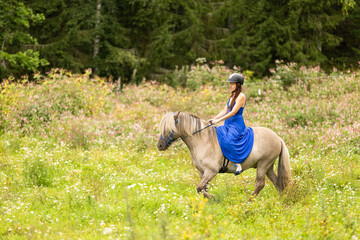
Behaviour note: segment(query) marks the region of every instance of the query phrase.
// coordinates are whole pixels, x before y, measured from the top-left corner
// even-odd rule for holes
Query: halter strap
[[[161,136],[159,137],[164,140],[165,140],[166,144],[166,147],[169,147],[172,142],[172,140],[174,135],[174,131],[173,129],[171,133],[166,139]],[[178,119],[176,119],[175,122],[175,126],[177,125],[178,121]],[[176,140],[177,141],[180,139]]]

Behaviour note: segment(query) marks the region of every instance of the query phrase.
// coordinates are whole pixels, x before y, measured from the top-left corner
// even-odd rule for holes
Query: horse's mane
[[[179,115],[179,120],[177,125],[175,127],[175,123],[174,116],[177,114],[175,113],[170,112],[166,114],[165,115],[161,121],[160,126],[160,133],[164,136],[169,134],[172,130],[185,136],[190,135],[208,125],[208,124],[197,116],[196,115],[182,112]],[[201,136],[208,133],[209,137],[217,139],[216,136],[216,131],[214,127],[210,127],[205,130],[197,133],[196,134],[200,136]]]
[[[172,131],[172,130],[176,131],[175,122],[174,117],[175,113],[169,112],[165,114],[160,123],[160,134],[165,137],[165,135]]]

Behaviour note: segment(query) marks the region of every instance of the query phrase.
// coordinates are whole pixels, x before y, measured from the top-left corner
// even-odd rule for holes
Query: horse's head
[[[179,138],[180,137],[179,133],[177,129],[177,124],[179,120],[179,118],[180,112],[174,113],[176,114],[170,112],[165,115],[161,121],[160,126],[160,134],[157,146],[160,151],[163,151],[167,149],[171,144],[173,142]]]

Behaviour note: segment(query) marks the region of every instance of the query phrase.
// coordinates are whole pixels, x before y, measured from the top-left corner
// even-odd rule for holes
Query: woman
[[[234,163],[234,174],[239,175],[242,171],[241,163],[244,162],[252,150],[254,139],[253,129],[246,126],[242,115],[246,102],[246,98],[242,90],[242,86],[244,82],[244,78],[241,74],[233,73],[227,80],[230,86],[231,95],[224,109],[215,117],[209,120],[210,123],[215,124],[225,120],[225,124],[216,128],[218,139],[221,149],[225,157]]]

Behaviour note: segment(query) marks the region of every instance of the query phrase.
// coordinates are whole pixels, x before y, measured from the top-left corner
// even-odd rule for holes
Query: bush
[[[298,66],[297,63],[289,63],[285,64],[282,60],[276,60],[276,68],[269,70],[271,74],[271,80],[280,81],[283,88],[287,90],[291,86],[294,84],[299,84],[303,83],[308,84],[310,80],[314,80],[320,77],[324,77],[327,75],[320,70],[320,66],[312,67]]]
[[[28,83],[27,79],[23,79],[23,84],[10,79],[1,85],[2,91],[0,98],[2,101],[0,107],[0,117],[3,121],[0,124],[1,128],[5,130],[12,129],[17,129],[24,134],[28,134],[34,132],[44,132],[44,128],[49,127],[50,122],[58,120],[64,114],[69,114],[75,116],[82,114],[86,116],[95,116],[101,113],[110,111],[112,105],[111,101],[108,97],[110,90],[106,84],[100,79],[89,79],[90,71],[82,75],[75,75],[60,69],[54,69],[45,76],[38,76],[38,83]]]

